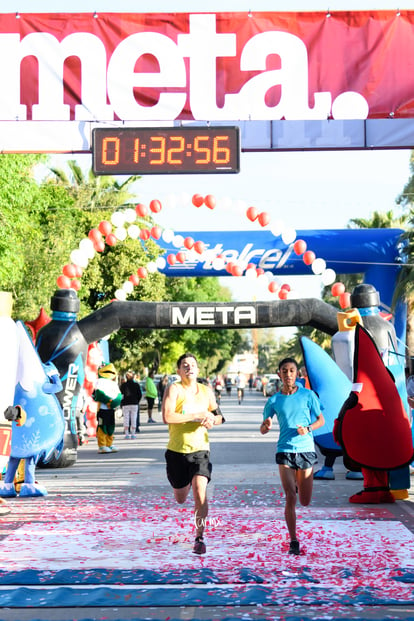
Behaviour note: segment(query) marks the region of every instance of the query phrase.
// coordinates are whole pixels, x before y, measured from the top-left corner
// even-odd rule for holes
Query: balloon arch
[[[251,262],[226,260],[221,253],[212,255],[213,251],[206,249],[206,242],[177,234],[171,229],[163,229],[157,225],[150,227],[141,227],[136,223],[150,215],[158,213],[162,210],[162,204],[158,199],[150,200],[149,207],[141,203],[122,211],[117,209],[112,215],[110,220],[104,220],[90,230],[87,237],[81,240],[78,247],[71,252],[70,258],[71,262],[64,265],[57,279],[57,286],[62,289],[73,289],[78,292],[81,287],[81,278],[84,270],[97,253],[102,253],[107,245],[112,247],[130,237],[145,242],[151,238],[157,241],[161,239],[177,248],[177,252],[171,252],[165,257],[159,257],[155,260],[138,267],[115,293],[115,299],[125,301],[142,279],[146,279],[148,275],[164,269],[167,264],[173,266],[178,262],[183,264],[187,261],[210,259],[213,269],[220,273],[224,268],[230,276],[238,277],[245,276],[250,279],[257,279],[270,292],[282,300],[295,296],[289,283],[282,283],[279,278],[275,278],[271,271],[266,271]],[[308,248],[306,241],[297,238],[296,230],[286,226],[279,220],[273,222],[268,212],[259,210],[252,206],[246,209],[245,216],[252,224],[257,223],[260,227],[267,228],[276,237],[280,237],[287,247],[292,243],[294,253],[301,258],[304,264],[311,267],[313,274],[319,276],[324,287],[331,285],[331,294],[338,299],[340,307],[344,309],[350,307],[350,292],[346,291],[343,283],[336,282],[336,274],[333,269],[327,268],[325,258],[316,256],[313,250]],[[193,194],[191,201],[195,208],[200,208],[204,205],[211,210],[217,208],[217,199],[212,195]]]

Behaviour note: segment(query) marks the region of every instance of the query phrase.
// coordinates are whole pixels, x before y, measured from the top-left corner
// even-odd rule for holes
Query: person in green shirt
[[[153,423],[157,422],[152,418],[152,413],[155,401],[158,395],[157,388],[153,379],[154,375],[154,371],[150,371],[146,379],[145,392],[146,390],[146,398],[148,406],[148,423]]]

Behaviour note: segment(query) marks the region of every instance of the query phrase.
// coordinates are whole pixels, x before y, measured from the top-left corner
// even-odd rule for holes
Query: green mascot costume
[[[111,363],[101,367],[98,371],[98,379],[92,397],[98,403],[97,420],[97,431],[98,453],[110,453],[117,452],[117,448],[113,444],[115,428],[115,411],[120,405],[122,397],[117,381],[117,375],[114,365]]]

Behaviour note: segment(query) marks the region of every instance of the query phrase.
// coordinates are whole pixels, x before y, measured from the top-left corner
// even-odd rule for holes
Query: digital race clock
[[[186,126],[182,127],[134,128],[93,128],[92,138],[93,172],[97,175],[164,174],[238,173],[240,169],[240,159],[239,128],[235,126],[231,127],[197,127]]]

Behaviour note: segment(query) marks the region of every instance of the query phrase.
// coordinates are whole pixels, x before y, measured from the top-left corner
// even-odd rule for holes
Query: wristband
[[[312,431],[311,426],[307,426],[307,429],[309,433]]]

